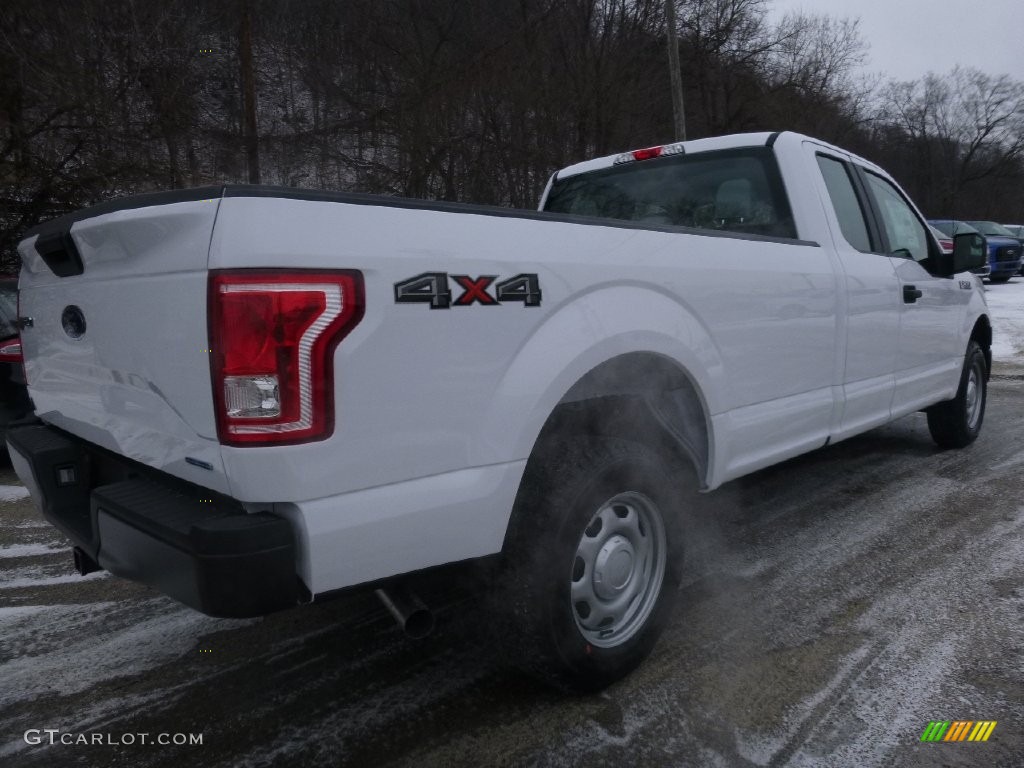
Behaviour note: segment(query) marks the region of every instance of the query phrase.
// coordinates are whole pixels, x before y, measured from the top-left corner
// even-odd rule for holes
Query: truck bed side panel
[[[229,492],[216,435],[211,389],[206,317],[207,255],[218,204],[216,200],[179,203],[125,210],[77,222],[69,230],[84,262],[84,274],[58,278],[34,253],[34,239],[22,242],[21,314],[34,322],[22,332],[29,389],[40,418],[114,452],[214,490]],[[70,307],[77,307],[84,321],[84,331],[76,337],[65,329],[63,319]],[[207,469],[186,461],[186,457],[213,468]]]

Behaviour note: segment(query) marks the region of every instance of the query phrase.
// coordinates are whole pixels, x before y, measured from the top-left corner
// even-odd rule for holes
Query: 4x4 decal
[[[394,284],[395,303],[427,303],[431,309],[448,309],[454,306],[471,306],[476,303],[485,306],[496,306],[500,303],[520,302],[526,307],[540,307],[542,295],[537,274],[533,273],[522,273],[497,283],[492,294],[489,289],[498,276],[494,275],[485,275],[474,278],[467,275],[451,275],[451,279],[464,291],[453,301],[447,272],[425,272]]]

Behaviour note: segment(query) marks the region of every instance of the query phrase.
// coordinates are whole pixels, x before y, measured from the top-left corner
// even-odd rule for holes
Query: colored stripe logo
[[[931,721],[921,735],[920,742],[938,742],[987,741],[997,725],[997,721]]]

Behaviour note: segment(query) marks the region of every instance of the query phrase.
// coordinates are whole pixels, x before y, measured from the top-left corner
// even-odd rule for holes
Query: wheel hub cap
[[[980,411],[980,403],[978,377],[977,371],[972,369],[969,375],[965,396],[965,405],[967,416],[968,426],[972,429],[976,427]]]
[[[650,498],[638,492],[631,491],[617,494],[598,508],[580,537],[570,573],[570,592],[571,608],[577,627],[588,644],[608,648],[623,644],[643,628],[659,597],[666,567],[668,542],[665,526],[658,508]]]
[[[598,553],[594,573],[594,588],[598,596],[609,600],[625,588],[633,573],[635,556],[633,548],[629,541],[621,536],[615,535],[604,544]]]

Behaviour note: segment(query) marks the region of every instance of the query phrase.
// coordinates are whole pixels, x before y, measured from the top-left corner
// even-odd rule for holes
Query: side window
[[[894,255],[905,255],[919,262],[929,258],[928,236],[924,226],[896,188],[886,180],[868,171],[864,175],[880,212],[882,221],[889,243],[890,252]]]
[[[863,210],[846,167],[843,163],[833,158],[818,154],[817,158],[819,167],[823,175],[830,198],[843,235],[847,242],[857,250],[863,252],[869,252],[873,250]]]

